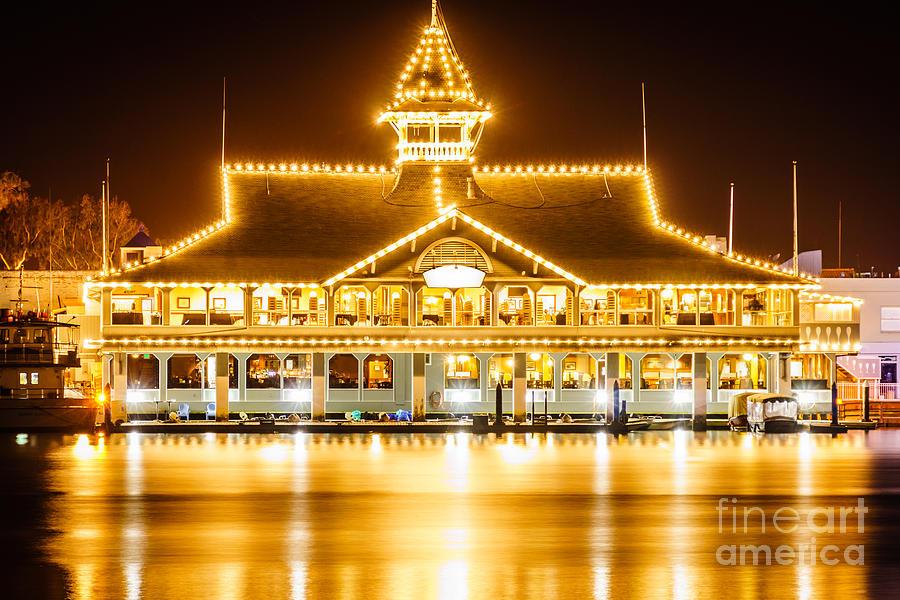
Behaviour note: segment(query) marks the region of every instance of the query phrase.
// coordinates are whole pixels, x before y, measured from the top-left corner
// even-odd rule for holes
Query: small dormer
[[[378,121],[390,123],[398,135],[398,163],[413,162],[468,162],[472,160],[486,120],[490,117],[489,106],[477,98],[451,40],[438,3],[433,0],[431,24],[427,27],[399,78],[394,99],[380,116]]]
[[[137,234],[125,244],[120,247],[120,268],[124,268],[145,262],[146,260],[159,257],[162,252],[162,247],[145,233],[142,224]]]

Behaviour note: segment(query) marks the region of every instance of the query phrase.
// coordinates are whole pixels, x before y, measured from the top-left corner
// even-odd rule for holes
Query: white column
[[[112,400],[124,403],[127,397],[127,353],[121,352],[114,353],[113,368],[113,385]]]
[[[327,367],[328,357],[325,353],[318,353],[314,352],[312,355],[312,397],[311,412],[312,420],[317,421],[324,421],[326,413],[326,396],[328,381],[328,371]]]
[[[562,363],[567,353],[549,353],[549,354],[553,361],[553,396],[552,400],[559,403],[562,399],[562,382],[563,372]]]
[[[489,378],[490,380],[489,366],[490,360],[494,353],[475,353],[474,355],[479,362],[479,400],[482,402],[494,402],[495,398],[492,394],[493,390],[489,389]],[[493,410],[493,404],[489,410]]]
[[[693,375],[692,380],[693,393],[692,428],[695,431],[705,431],[707,427],[707,409],[706,386],[707,379],[706,372],[706,353],[693,353],[692,362]]]
[[[792,391],[792,385],[790,373],[790,367],[791,353],[778,353],[778,379],[777,390],[780,395],[790,396]],[[836,360],[832,354],[832,365],[834,370],[836,364]]]
[[[218,352],[215,356],[216,376],[215,387],[215,409],[216,421],[228,421],[229,417],[229,353]],[[206,407],[204,406],[204,412]]]
[[[710,385],[710,403],[716,403],[720,400],[718,395],[720,383],[719,374],[719,362],[724,355],[724,353],[719,352],[715,353],[707,353],[710,363],[710,371],[709,375]]]
[[[619,379],[620,355],[614,352],[608,352],[606,355],[606,369],[605,386],[606,404],[605,411],[606,423],[611,423],[613,419],[614,385],[615,381]]]
[[[522,352],[517,352],[513,354],[514,363],[513,368],[513,416],[514,422],[524,422],[526,417],[526,353]]]
[[[411,387],[412,393],[412,417],[414,421],[424,421],[426,413],[426,400],[425,353],[415,352],[412,355],[412,366],[411,373],[412,383]]]
[[[627,355],[631,361],[632,402],[636,403],[640,401],[641,382],[641,363],[646,354],[647,353],[627,353]]]

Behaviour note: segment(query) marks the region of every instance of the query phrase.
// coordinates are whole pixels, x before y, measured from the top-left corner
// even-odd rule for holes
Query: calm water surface
[[[830,435],[754,436],[724,432],[646,432],[618,438],[604,435],[224,435],[115,435],[107,437],[37,435],[0,437],[2,507],[3,589],[13,597],[60,598],[298,599],[305,598],[818,598],[897,597],[900,582],[900,430]],[[782,546],[833,545],[840,563],[771,564],[721,565],[730,555],[720,547],[734,544]],[[772,527],[771,516],[781,506],[798,511],[801,523],[781,534]],[[734,529],[729,511],[716,510],[723,497],[751,510],[746,534],[741,515]],[[839,507],[856,506],[860,497],[869,509],[861,528],[856,515],[847,512],[845,532],[838,530]],[[826,512],[807,522],[811,509],[835,507],[835,527],[828,529]],[[841,552],[861,545],[862,557],[851,552],[849,565]],[[759,512],[769,516],[762,533]]]

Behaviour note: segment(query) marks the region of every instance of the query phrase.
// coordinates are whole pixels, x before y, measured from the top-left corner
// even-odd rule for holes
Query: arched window
[[[462,353],[464,354],[451,354],[446,356],[445,361],[445,389],[479,389],[479,362],[477,357],[472,354]]]
[[[365,389],[392,389],[393,385],[392,376],[393,368],[392,359],[386,354],[369,354],[363,362],[364,386]]]
[[[359,385],[358,360],[353,354],[337,354],[332,356],[329,362],[329,387],[333,389],[357,389]]]
[[[492,264],[487,254],[479,247],[471,241],[461,238],[445,238],[430,245],[422,253],[416,263],[415,272],[421,273],[427,270],[447,265],[462,265],[477,269],[488,273],[493,271]]]
[[[246,367],[247,369],[246,380],[248,388],[254,388],[277,389],[281,387],[281,361],[273,354],[253,354],[247,360]]]

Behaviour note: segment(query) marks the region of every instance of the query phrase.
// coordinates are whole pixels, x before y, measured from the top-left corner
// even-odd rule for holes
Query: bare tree
[[[71,205],[61,201],[51,201],[28,193],[29,183],[13,173],[7,172],[0,175],[0,260],[6,269],[17,269],[23,266],[41,269],[50,267],[50,256],[53,269],[98,270],[102,268],[102,210],[99,199],[85,194],[77,204]],[[110,202],[108,217],[109,237],[108,252],[110,264],[114,264],[121,246],[137,233],[142,223],[132,216],[130,205],[114,197]]]

